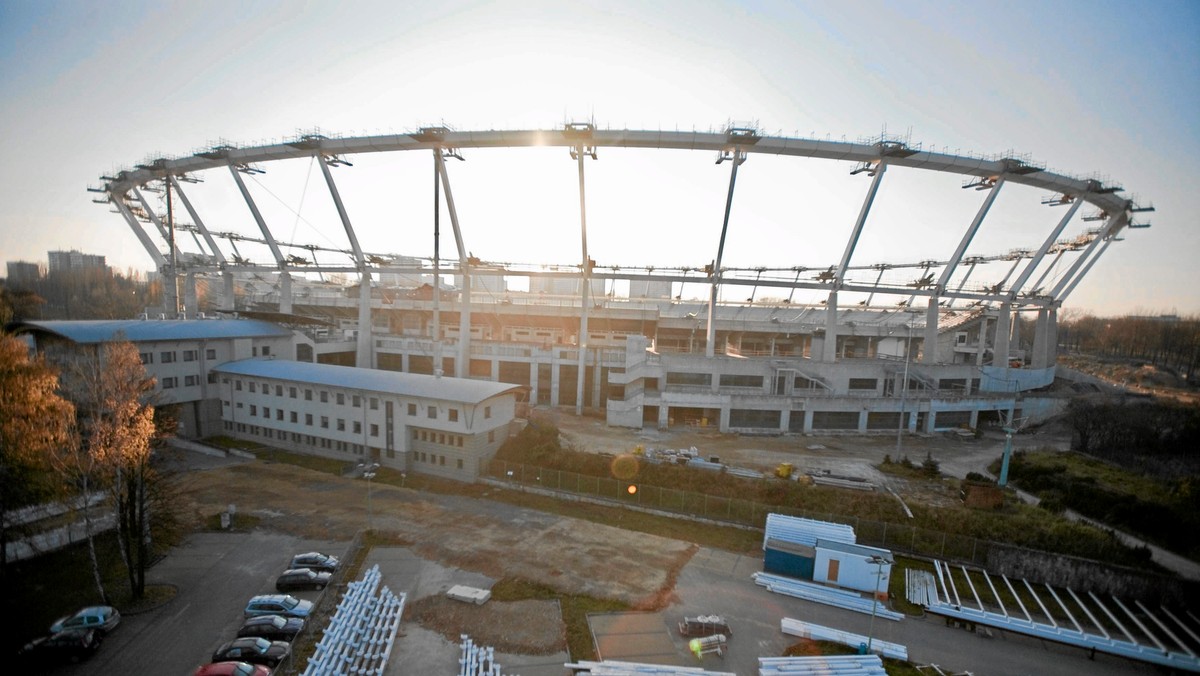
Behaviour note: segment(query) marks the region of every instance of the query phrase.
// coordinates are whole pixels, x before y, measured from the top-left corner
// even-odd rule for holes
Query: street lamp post
[[[873,598],[871,618],[869,626],[868,639],[866,646],[866,650],[867,654],[871,654],[873,638],[873,628],[878,604],[879,588],[882,578],[882,565],[887,562],[887,559],[879,555],[874,555],[864,560],[869,564],[873,564],[877,565],[876,583]]]
[[[355,468],[362,470],[362,476],[367,482],[367,500],[368,522],[368,531],[372,530],[371,484],[371,479],[375,478],[376,472],[380,466],[378,463],[361,463]]]
[[[912,324],[911,321],[907,324],[908,332],[908,338],[905,353],[905,360],[901,388],[901,403],[897,434],[895,457],[896,462],[899,462],[902,448],[902,435],[905,425],[904,417],[905,413],[906,395],[908,387],[908,377],[910,356],[912,344]]]

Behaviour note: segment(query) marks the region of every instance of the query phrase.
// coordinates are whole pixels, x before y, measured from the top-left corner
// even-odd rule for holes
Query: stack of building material
[[[459,660],[460,666],[459,676],[502,676],[501,666],[495,662],[494,647],[476,645],[470,637],[464,634],[460,636],[460,643],[461,655]]]
[[[828,587],[815,583],[811,583],[767,573],[755,573],[753,576],[755,583],[773,592],[866,614],[872,614],[888,620],[899,621],[903,619],[903,614],[890,610],[880,602],[862,597],[858,592]]]
[[[886,676],[887,673],[883,666],[881,658],[877,655],[832,655],[822,656],[759,658],[759,676]]]
[[[767,515],[763,547],[765,551],[770,540],[800,544],[810,547],[815,547],[817,539],[853,544],[857,542],[853,527],[846,524],[813,520],[771,513]]]
[[[872,653],[877,653],[883,656],[908,661],[906,646],[875,639],[870,639],[866,636],[855,634],[789,618],[784,618],[781,622],[781,631],[789,635],[816,640],[830,641],[843,644],[857,649],[861,649],[870,643]]]
[[[593,676],[642,676],[646,675],[661,676],[737,676],[730,672],[720,672],[708,671],[698,668],[654,664],[613,661],[594,662],[590,661],[582,661],[578,663],[568,663],[563,666],[572,669],[577,676],[581,674],[589,674]]]
[[[460,601],[477,605],[481,605],[490,599],[491,594],[490,590],[483,589],[459,585],[453,585],[445,594],[450,598]]]
[[[381,574],[377,565],[366,572],[361,580],[351,582],[308,662],[302,676],[324,676],[336,674],[368,674],[381,675],[385,671],[407,597],[404,593],[394,594],[387,586],[380,587]]]

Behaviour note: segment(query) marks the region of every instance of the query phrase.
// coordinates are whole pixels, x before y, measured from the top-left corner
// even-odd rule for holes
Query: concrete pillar
[[[1009,360],[1010,334],[1011,328],[1010,323],[1012,319],[1011,305],[1003,302],[998,309],[997,321],[994,333],[995,338],[993,342],[994,347],[992,365],[997,366],[1007,366]]]
[[[813,411],[805,409],[804,414],[804,421],[803,432],[807,434],[812,432],[813,428]]]
[[[838,308],[837,309],[838,296],[837,291],[831,291],[827,300],[826,311],[826,328],[821,361],[832,363],[837,361],[837,320]]]
[[[785,408],[781,411],[780,422],[780,426],[779,430],[782,434],[788,432],[790,428],[790,418],[792,412],[790,408]]]
[[[657,425],[659,429],[667,429],[669,426],[669,406],[665,403],[660,401]]]
[[[987,337],[988,317],[982,315],[978,333],[978,344],[975,364],[978,366],[983,364],[983,359],[987,342]]]
[[[293,313],[292,298],[291,274],[286,270],[282,270],[279,274],[280,287],[279,288],[279,304],[278,311],[283,314],[289,314]]]
[[[529,373],[530,389],[530,406],[536,406],[538,401],[539,394],[538,383],[538,363],[536,359],[529,364],[530,375]],[[499,381],[498,371],[499,360],[493,361],[493,381]]]
[[[198,313],[198,303],[195,273],[190,271],[185,274],[183,293],[184,295],[183,301],[184,313],[186,318],[192,319],[196,317]]]
[[[560,372],[560,365],[556,360],[552,362],[551,373],[551,383],[550,406],[559,406]]]
[[[859,414],[859,418],[857,430],[860,434],[862,433],[866,433],[868,429],[868,411],[862,410]]]
[[[1057,320],[1057,308],[1050,308],[1048,312],[1046,348],[1047,352],[1046,357],[1047,366],[1055,366],[1057,359],[1058,333]]]
[[[602,370],[601,357],[602,353],[600,349],[593,350],[594,363],[593,370],[592,405],[597,408],[601,407],[602,381]]]
[[[1032,351],[1030,362],[1031,368],[1046,368],[1049,364],[1047,360],[1048,352],[1047,346],[1048,336],[1048,310],[1044,309],[1040,309],[1037,313]]]
[[[937,364],[938,336],[938,325],[939,309],[937,296],[931,296],[928,302],[926,312],[926,324],[924,332],[924,345],[921,363],[926,364]]]
[[[357,322],[358,326],[356,345],[356,367],[361,368],[373,368],[372,319],[371,315],[372,305],[370,273],[364,270],[361,275]]]
[[[167,267],[163,268],[162,283],[164,314],[169,318],[174,319],[178,312],[179,305],[177,275],[173,269]]]
[[[410,353],[406,351],[401,353],[401,371],[407,373],[411,372],[410,363]]]
[[[233,311],[237,311],[234,278],[232,272],[226,271],[221,272],[222,286],[222,309]]]

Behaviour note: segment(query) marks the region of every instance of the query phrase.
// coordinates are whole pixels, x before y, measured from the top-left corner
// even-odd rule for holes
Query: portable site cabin
[[[844,588],[875,594],[881,600],[887,600],[891,569],[895,559],[889,550],[835,541],[817,540],[815,551],[814,569],[812,579],[816,582],[829,584]]]
[[[766,523],[763,546],[764,552],[764,571],[771,573],[806,580],[813,580],[816,561],[816,542],[821,541],[854,543],[856,538],[853,528],[849,525],[787,516],[779,514],[769,514]]]

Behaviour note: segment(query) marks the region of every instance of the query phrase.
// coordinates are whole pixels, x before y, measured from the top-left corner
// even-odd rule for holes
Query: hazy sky
[[[459,129],[554,128],[569,120],[594,119],[598,126],[637,129],[721,129],[731,121],[756,123],[764,133],[858,139],[888,131],[940,150],[994,154],[1015,150],[1064,173],[1105,177],[1156,208],[1150,229],[1127,231],[1068,300],[1066,307],[1103,314],[1172,312],[1200,315],[1200,196],[1188,170],[1200,152],[1200,2],[779,2],[221,2],[44,2],[0,0],[0,128],[7,154],[0,164],[0,260],[45,260],[47,250],[73,248],[104,255],[113,266],[149,269],[153,264],[123,220],[84,191],[102,175],[154,156],[184,156],[223,139],[250,145],[318,127],[331,134],[387,133],[444,123]],[[714,257],[729,173],[706,153],[602,150],[599,162],[588,162],[589,249],[601,264],[701,265]],[[488,260],[573,263],[579,259],[577,177],[564,149],[474,151],[449,167],[469,249]],[[753,156],[740,170],[725,264],[747,267],[836,264],[868,183],[844,164]],[[959,177],[893,170],[886,177],[854,263],[905,262],[948,257],[983,195],[959,189]],[[366,249],[430,255],[431,169],[427,153],[418,158],[359,156],[336,176]],[[341,230],[318,172],[303,161],[275,167],[250,185],[273,230],[291,241],[336,245]],[[1036,248],[1062,212],[1038,205],[1040,195],[1006,188],[970,253],[997,254],[1017,246]],[[255,229],[226,171],[189,190],[211,229],[251,232]],[[1065,236],[1089,226],[1075,220]]]

